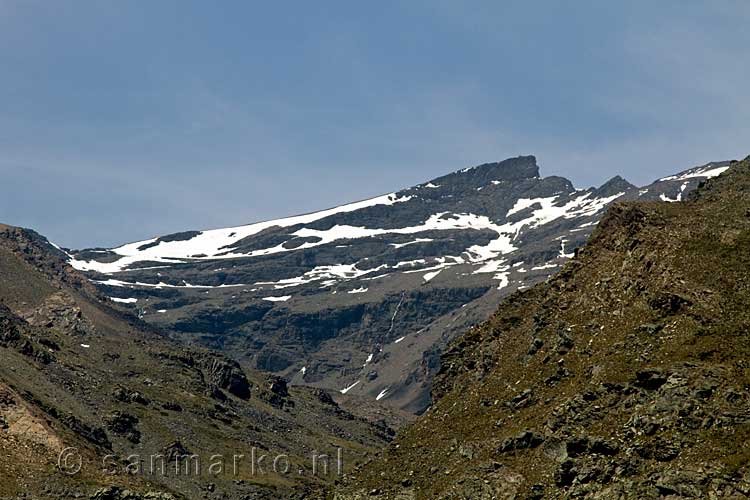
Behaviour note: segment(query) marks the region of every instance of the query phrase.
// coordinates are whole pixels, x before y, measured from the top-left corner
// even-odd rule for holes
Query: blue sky
[[[637,184],[711,160],[745,157],[750,151],[750,1],[509,1],[253,2],[0,0],[0,221],[34,228],[62,245],[76,248],[112,245],[174,231],[235,225],[323,208],[395,190],[465,167],[521,154],[536,154],[544,175],[563,174],[582,187],[601,183],[618,173]]]

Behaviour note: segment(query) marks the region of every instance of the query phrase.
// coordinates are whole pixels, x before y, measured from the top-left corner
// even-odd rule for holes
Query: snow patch
[[[672,199],[666,196],[665,192],[661,194],[660,197],[661,200],[667,202],[678,202],[682,201],[682,196],[688,185],[688,182],[684,182],[680,187],[680,191],[675,199]]]
[[[280,296],[278,297],[266,297],[262,298],[262,300],[272,302],[283,302],[287,301],[293,297],[291,296]]]
[[[378,401],[384,398],[387,394],[389,390],[388,386],[387,388],[386,388],[380,392],[376,398],[376,401]]]
[[[119,260],[108,263],[71,259],[69,263],[76,269],[82,271],[96,271],[107,274],[123,271],[128,266],[139,261],[170,262],[182,259],[195,259],[193,260],[242,257],[247,255],[226,252],[230,245],[242,239],[272,227],[286,227],[313,222],[337,214],[350,212],[369,207],[381,205],[389,206],[411,200],[411,196],[399,197],[394,193],[381,196],[309,214],[268,221],[242,226],[203,231],[191,239],[179,241],[161,241],[156,245],[143,249],[139,248],[156,242],[158,238],[153,238],[124,245],[111,250],[115,254],[122,256]],[[205,255],[205,257],[194,257],[198,255]],[[250,255],[257,254],[253,251]]]
[[[359,384],[359,381],[356,381],[351,385],[339,391],[341,394],[345,394],[349,392],[352,389]]]
[[[431,281],[434,278],[439,274],[441,273],[443,269],[442,268],[435,271],[429,272],[423,275],[423,279],[427,282]]]
[[[109,297],[113,302],[122,303],[135,303],[139,300],[136,298],[123,298]]]
[[[374,356],[373,352],[372,354],[371,352],[366,359],[363,365],[362,364],[363,368],[367,366],[372,360]]]
[[[685,173],[666,177],[659,179],[662,182],[666,181],[683,180],[700,177],[705,178],[713,178],[723,173],[730,168],[729,166],[719,167],[714,167],[711,163],[703,167],[691,170]]]
[[[552,268],[559,267],[559,264],[555,263],[546,263],[546,264],[538,266],[532,267],[532,270],[544,270]]]
[[[562,239],[561,240],[561,247],[559,256],[563,258],[572,258],[576,255],[573,253],[566,253],[565,250],[565,245],[567,241],[568,240]]]
[[[411,245],[420,243],[431,242],[435,240],[428,238],[418,238],[414,240],[409,242],[403,243],[391,243],[390,245],[397,249],[400,248]]]
[[[107,286],[122,287],[147,287],[159,289],[162,288],[188,288],[207,289],[222,288],[243,287],[248,285],[242,284],[236,284],[230,285],[224,284],[216,286],[202,285],[193,285],[183,281],[184,285],[176,285],[160,282],[156,284],[140,282],[127,282],[110,278],[106,280],[89,280],[92,282]]]
[[[498,289],[501,289],[509,285],[509,272],[510,266],[506,264],[506,260],[500,260],[488,261],[481,267],[473,272],[472,274],[495,273],[493,277],[494,280],[499,280],[500,282]]]

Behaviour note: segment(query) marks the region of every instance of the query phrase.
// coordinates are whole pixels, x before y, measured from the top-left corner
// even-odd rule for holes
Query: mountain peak
[[[430,181],[424,185],[433,188],[449,186],[455,189],[472,188],[482,187],[489,184],[508,181],[513,182],[536,178],[540,176],[535,156],[528,155],[511,158],[497,162],[484,163],[473,167],[468,167],[437,178]]]
[[[488,175],[494,178],[509,180],[532,178],[539,177],[539,168],[534,155],[528,155],[511,158],[497,162],[486,163],[470,168],[461,170],[457,173],[471,173],[474,175]]]
[[[619,175],[616,175],[596,189],[596,194],[599,196],[608,196],[629,191],[638,188]]]

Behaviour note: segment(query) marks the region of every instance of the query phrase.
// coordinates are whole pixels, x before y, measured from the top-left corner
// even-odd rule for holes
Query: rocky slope
[[[746,439],[750,429],[750,344],[747,333],[750,326],[750,158],[733,164],[725,174],[710,180],[684,203],[631,202],[612,205],[589,241],[551,281],[511,295],[489,320],[455,340],[444,355],[434,390],[435,404],[378,458],[355,474],[331,496],[337,499],[376,498],[422,499],[561,498],[621,499],[672,498],[747,498],[750,494],[750,449]]]
[[[338,450],[343,472],[392,439],[392,426],[401,423],[404,417],[371,404],[367,414],[358,415],[361,404],[337,393],[340,404],[323,390],[290,386],[275,376],[242,370],[238,364],[216,352],[178,347],[158,330],[130,314],[114,309],[111,300],[101,300],[89,281],[66,264],[67,256],[34,232],[0,225],[0,457],[0,498],[92,498],[101,500],[201,498],[216,499],[309,497],[309,492],[339,477]],[[330,455],[330,469],[324,470],[321,453]],[[272,461],[281,455],[276,471]],[[313,453],[318,464],[313,471]]]
[[[462,170],[402,191],[316,213],[233,228],[177,233],[117,247],[70,252],[72,265],[88,274],[104,294],[185,342],[223,350],[246,366],[276,372],[291,381],[378,399],[413,412],[422,412],[429,404],[429,390],[442,348],[458,333],[487,318],[504,296],[546,280],[585,242],[607,206],[616,200],[639,199],[679,200],[705,178],[717,175],[728,167],[726,163],[709,164],[658,181],[640,189],[617,177],[595,189],[578,190],[564,177],[541,177],[534,157],[521,157]]]

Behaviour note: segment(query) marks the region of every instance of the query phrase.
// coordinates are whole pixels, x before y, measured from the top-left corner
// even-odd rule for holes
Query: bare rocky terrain
[[[727,497],[750,493],[744,479],[746,406],[745,359],[747,240],[750,176],[747,162],[708,163],[638,189],[617,177],[598,189],[578,190],[562,177],[541,178],[532,156],[463,170],[398,193],[315,214],[239,228],[182,233],[116,248],[79,251],[62,250],[31,230],[0,225],[0,478],[0,497],[132,500],[286,498],[592,498]],[[237,241],[213,249],[224,237]]]
[[[242,369],[237,362],[211,350],[178,346],[158,329],[117,308],[84,277],[67,264],[67,256],[33,231],[0,225],[0,479],[0,498],[89,498],[101,500],[166,500],[182,498],[231,499],[260,498],[307,498],[385,445],[409,416],[371,403],[366,410],[347,396],[302,386],[291,386],[275,375]],[[327,469],[313,462],[325,453],[331,458]],[[281,457],[276,471],[273,467],[274,458]]]
[[[335,499],[381,498],[398,499],[526,499],[559,498],[610,499],[747,498],[750,494],[749,400],[750,374],[750,157],[700,186],[681,203],[633,201],[611,205],[586,245],[550,281],[508,296],[490,319],[455,339],[443,354],[433,390],[434,405],[371,462],[359,468],[329,495]]]
[[[542,177],[535,158],[528,156],[467,168],[394,193],[316,213],[238,227],[202,231],[192,230],[107,249],[69,251],[69,260],[118,306],[142,317],[183,344],[203,346],[227,354],[246,368],[274,372],[292,384],[312,386],[377,400],[417,414],[430,406],[430,389],[443,349],[453,338],[486,319],[504,297],[545,281],[573,257],[575,250],[584,244],[610,203],[626,200],[681,200],[704,179],[726,170],[728,162],[718,162],[691,169],[639,189],[618,176],[597,188],[577,189],[565,177]]]

